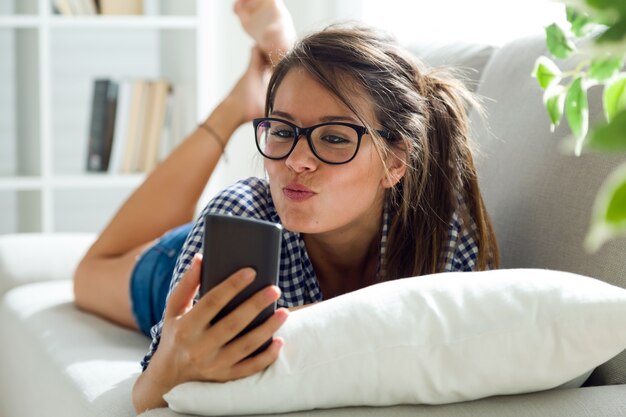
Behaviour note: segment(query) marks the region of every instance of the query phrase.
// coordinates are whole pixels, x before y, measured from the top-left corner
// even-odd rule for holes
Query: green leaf
[[[597,58],[592,61],[588,74],[588,79],[593,80],[600,82],[605,81],[609,79],[614,75],[622,68],[623,64],[623,60],[618,58]]]
[[[570,127],[577,139],[576,144],[575,153],[578,157],[582,150],[583,143],[588,130],[588,108],[587,93],[583,83],[582,77],[578,77],[569,87],[565,100],[565,114]]]
[[[621,20],[612,25],[604,32],[598,38],[595,42],[598,44],[607,43],[616,43],[621,41],[626,38],[626,18],[625,20]]]
[[[549,115],[551,123],[551,131],[553,132],[559,126],[564,110],[566,90],[562,85],[556,85],[546,90],[543,97],[544,103]]]
[[[626,151],[626,110],[622,110],[608,123],[594,128],[590,134],[585,144],[585,147],[593,150],[607,152],[619,152]]]
[[[605,243],[609,240],[617,237],[626,236],[626,164],[622,164],[607,178],[597,194],[593,211],[591,227],[585,240],[586,249],[592,252],[596,251]]]
[[[606,117],[608,121],[611,121],[620,110],[626,110],[626,74],[622,74],[621,76],[605,86],[603,97],[604,108]]]
[[[561,72],[557,65],[551,60],[544,56],[542,56],[537,59],[533,71],[532,76],[536,78],[541,88],[545,90],[553,84],[560,82],[561,78]]]
[[[567,20],[571,25],[571,30],[573,34],[577,37],[582,37],[588,34],[592,30],[594,23],[590,18],[586,16],[582,13],[580,13],[570,6],[567,6],[566,9]]]
[[[549,52],[556,58],[565,59],[570,56],[575,49],[574,45],[567,37],[561,28],[557,24],[553,23],[545,28],[546,32],[547,44]]]
[[[615,12],[621,16],[626,17],[626,3],[622,0],[584,0],[588,5],[595,9],[600,10]]]

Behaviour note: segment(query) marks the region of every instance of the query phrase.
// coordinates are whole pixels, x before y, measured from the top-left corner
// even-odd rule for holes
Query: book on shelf
[[[68,16],[74,15],[74,11],[71,4],[70,0],[54,0],[53,6],[54,6],[55,11],[59,14],[65,15]]]
[[[96,0],[53,0],[53,7],[56,13],[67,16],[77,16],[81,15],[92,16],[98,14],[98,10]]]
[[[79,15],[96,15],[96,9],[94,0],[70,0],[71,5],[73,10],[76,11],[74,14]]]
[[[141,127],[139,121],[141,118],[141,110],[144,105],[142,102],[145,86],[145,82],[142,80],[135,80],[132,85],[132,92],[130,100],[130,105],[125,138],[124,151],[121,168],[121,173],[128,173],[134,171],[134,157],[141,133],[139,130]]]
[[[151,119],[151,103],[153,102],[154,90],[152,81],[147,81],[144,87],[141,102],[137,131],[138,133],[135,146],[135,152],[132,157],[132,164],[131,171],[136,172],[143,172],[146,164],[146,154],[148,138],[148,129]]]
[[[127,132],[129,124],[131,101],[133,89],[133,82],[130,80],[120,80],[118,90],[118,99],[116,111],[116,116],[110,160],[108,171],[111,173],[118,173],[122,172],[122,166],[125,149]]]
[[[171,86],[166,80],[124,79],[118,81],[99,79],[94,81],[94,94],[92,106],[87,170],[102,172],[107,171],[111,174],[121,174],[151,171],[173,148],[175,144],[171,137]],[[107,99],[103,99],[105,89],[108,94]],[[113,112],[113,117],[108,115]]]
[[[143,14],[143,0],[100,0],[100,10],[101,14],[106,15],[139,15]]]
[[[61,15],[70,16],[90,16],[99,14],[104,15],[142,15],[144,12],[143,0],[52,0],[55,11]]]
[[[117,83],[108,79],[97,79],[94,83],[92,98],[92,107],[89,134],[87,162],[87,171],[100,172],[107,171],[108,167],[111,148],[112,144],[116,113],[117,95]]]
[[[149,113],[151,117],[146,119],[145,145],[142,154],[144,158],[140,167],[142,171],[147,172],[151,171],[156,165],[160,156],[160,144],[162,140],[163,132],[163,127],[165,123],[166,106],[167,96],[169,92],[169,84],[164,80],[156,80],[151,84],[152,96],[152,101],[149,105]]]

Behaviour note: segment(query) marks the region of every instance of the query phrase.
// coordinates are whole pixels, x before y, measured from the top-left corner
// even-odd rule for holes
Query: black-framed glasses
[[[362,137],[368,131],[365,127],[349,123],[339,122],[327,122],[308,127],[300,127],[290,122],[276,118],[258,118],[253,120],[256,144],[259,151],[265,158],[276,160],[287,158],[292,152],[301,136],[305,136],[309,146],[314,155],[324,163],[338,165],[350,162],[356,155],[359,149]],[[389,132],[376,130],[380,135],[386,138],[392,137]]]

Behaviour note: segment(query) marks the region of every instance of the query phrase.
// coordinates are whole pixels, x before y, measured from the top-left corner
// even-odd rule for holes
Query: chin
[[[320,227],[319,221],[314,219],[314,217],[309,214],[294,210],[282,210],[277,207],[278,214],[280,218],[282,227],[292,232],[305,233],[314,233],[319,232]]]
[[[316,225],[312,224],[310,220],[300,219],[295,218],[295,219],[290,216],[285,216],[284,219],[281,215],[281,223],[284,228],[292,232],[303,233],[314,233],[318,231]]]

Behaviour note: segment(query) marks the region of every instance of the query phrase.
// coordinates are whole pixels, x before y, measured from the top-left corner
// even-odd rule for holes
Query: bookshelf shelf
[[[181,138],[206,116],[212,76],[202,55],[209,54],[213,45],[209,35],[212,31],[199,23],[205,19],[212,19],[218,3],[201,0],[144,0],[146,14],[129,16],[63,16],[54,11],[54,0],[0,0],[0,109],[0,203],[0,234],[28,232],[52,233],[59,232],[98,232],[128,196],[145,179],[146,173],[116,174],[86,172],[87,149],[93,88],[96,79],[109,78],[114,80],[133,79],[166,79],[173,87],[173,108],[181,108],[170,128],[175,141]]]
[[[0,178],[0,190],[3,191],[33,190],[39,190],[42,186],[42,181],[40,177],[22,177],[20,178]]]
[[[37,16],[33,16],[21,15],[13,17],[4,16],[0,16],[0,28],[38,28],[42,20]]]
[[[176,30],[193,29],[197,28],[197,18],[193,17],[165,16],[144,16],[140,17],[130,16],[113,17],[109,16],[81,17],[61,16],[54,16],[50,18],[50,27],[54,28],[99,29],[172,29]]]

